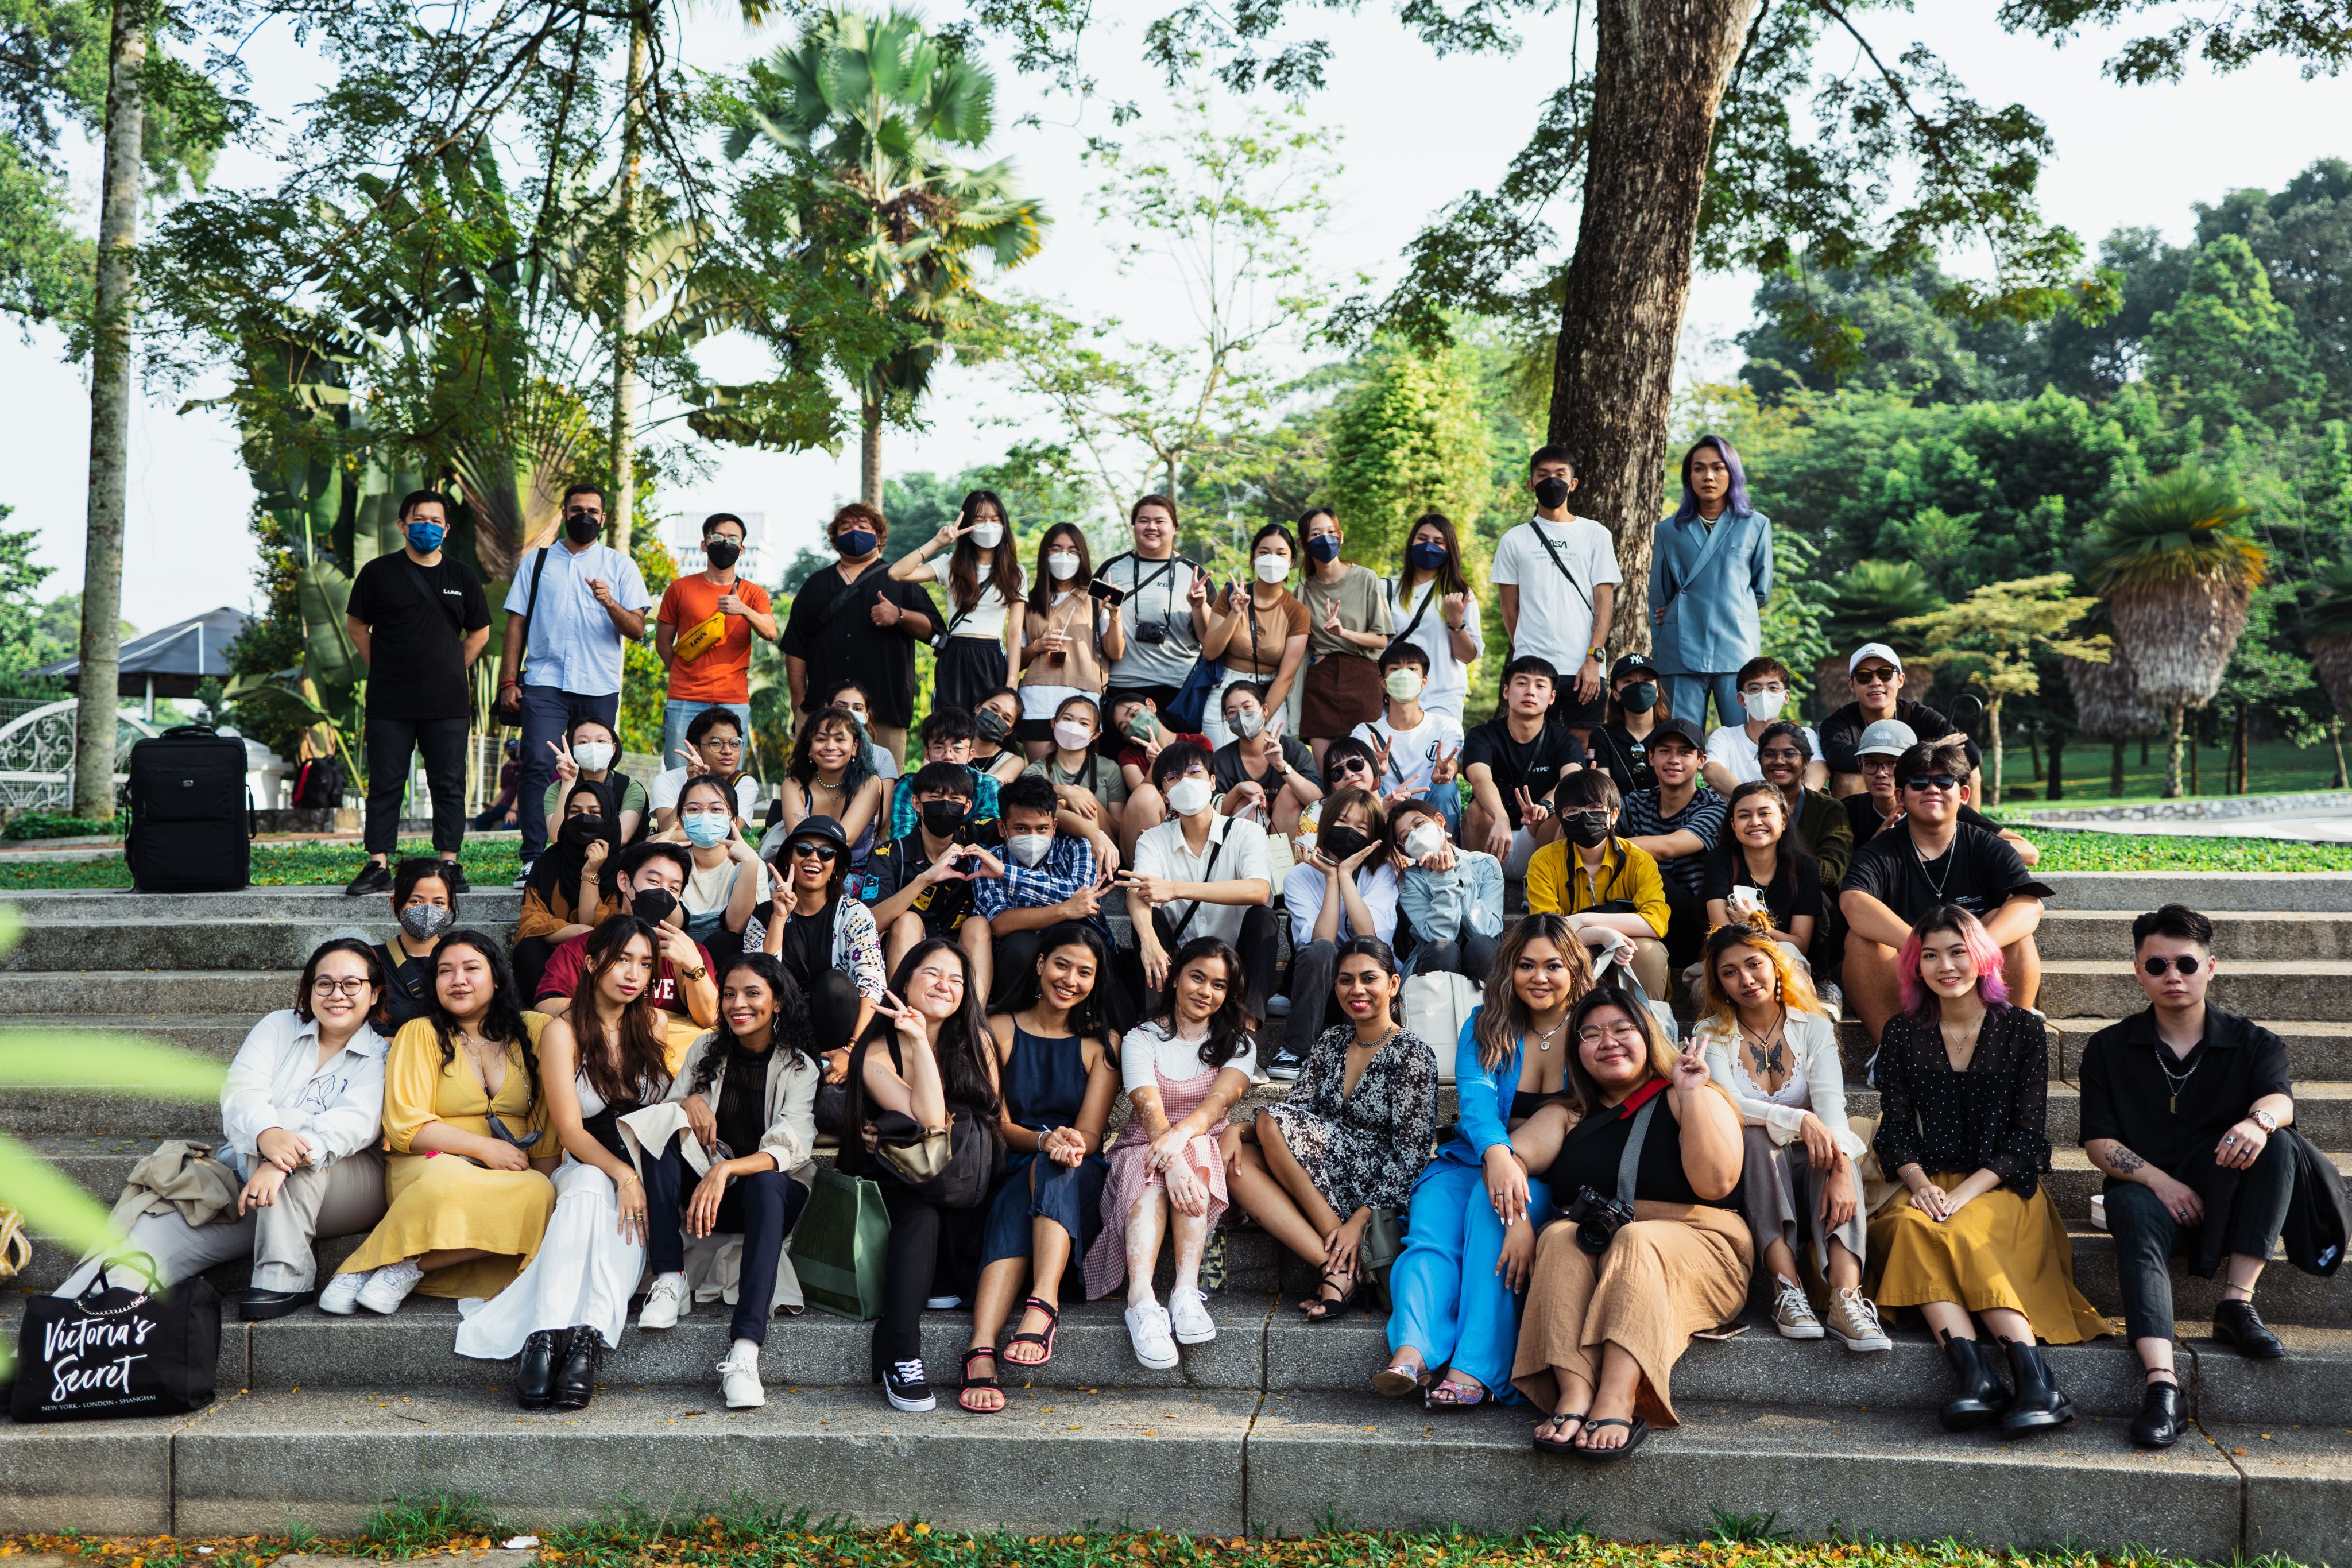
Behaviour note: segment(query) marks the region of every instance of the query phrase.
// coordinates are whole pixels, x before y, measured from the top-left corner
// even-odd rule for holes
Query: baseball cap
[[[1611,667],[1609,678],[1612,683],[1638,671],[1656,675],[1661,673],[1650,655],[1639,653],[1629,653],[1620,656]]]
[[[805,817],[792,829],[785,841],[786,848],[792,843],[807,840],[816,840],[830,842],[846,852],[850,847],[850,841],[843,825],[838,820],[825,814],[812,814]]]
[[[1899,674],[1904,671],[1903,662],[1892,648],[1882,643],[1870,643],[1863,645],[1853,653],[1849,661],[1849,677],[1865,660],[1874,656],[1883,659],[1892,665]]]
[[[1854,748],[1856,757],[1877,755],[1898,757],[1918,743],[1916,733],[1909,725],[1895,719],[1883,719],[1873,722],[1865,727]]]
[[[1696,724],[1690,720],[1679,717],[1660,720],[1653,728],[1647,739],[1647,746],[1654,750],[1661,739],[1670,735],[1685,739],[1694,749],[1704,755],[1706,751],[1706,737]]]

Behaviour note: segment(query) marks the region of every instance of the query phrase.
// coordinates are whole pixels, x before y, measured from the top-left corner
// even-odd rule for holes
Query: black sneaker
[[[473,892],[472,887],[466,878],[461,864],[454,860],[445,859],[441,862],[444,883],[452,896]]]
[[[521,862],[520,870],[510,885],[519,890],[527,888],[535,862],[528,861]]]
[[[1297,1081],[1302,1075],[1304,1063],[1300,1058],[1286,1047],[1277,1049],[1265,1069],[1267,1077],[1272,1081],[1288,1082]]]
[[[350,896],[360,896],[380,894],[388,894],[393,884],[393,878],[387,865],[370,860],[345,888],[345,894]]]
[[[885,1371],[884,1381],[887,1400],[898,1410],[908,1413],[920,1413],[935,1410],[937,1401],[928,1383],[924,1364],[919,1359],[893,1363]]]

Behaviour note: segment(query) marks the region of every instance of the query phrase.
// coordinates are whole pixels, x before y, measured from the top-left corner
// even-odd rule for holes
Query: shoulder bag
[[[516,687],[500,689],[493,709],[493,716],[501,727],[519,727],[522,722],[520,678],[528,670],[529,623],[535,615],[536,597],[547,559],[549,547],[542,547],[537,553],[531,573],[524,614],[526,624],[521,655],[522,664],[517,671],[518,684]],[[507,694],[509,688],[514,693],[510,702]]]
[[[186,1414],[214,1402],[222,1324],[220,1294],[198,1274],[163,1290],[155,1286],[152,1257],[129,1252],[108,1259],[79,1297],[33,1296],[25,1304],[12,1398],[12,1419],[20,1424]],[[133,1260],[145,1260],[144,1289],[113,1281],[110,1271],[139,1272],[122,1266]]]

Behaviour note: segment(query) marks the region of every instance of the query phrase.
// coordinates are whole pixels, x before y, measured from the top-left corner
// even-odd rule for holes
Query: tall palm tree
[[[2110,796],[2118,798],[2125,792],[2126,740],[2152,734],[2163,725],[2165,716],[2138,689],[2137,676],[2125,652],[2117,645],[2105,664],[2066,657],[2061,663],[2076,711],[2076,727],[2082,733],[2111,743]],[[2096,612],[2084,622],[2089,631],[2112,631],[2104,616]]]
[[[2190,465],[2144,482],[2119,501],[2094,528],[2084,546],[2086,574],[2107,602],[2119,643],[2136,673],[2137,689],[2168,715],[2169,738],[2165,798],[2180,795],[2184,716],[2189,706],[2201,706],[2214,695],[2248,619],[2252,591],[2267,575],[2267,552],[2246,536],[2242,526],[2252,512],[2230,480]]]
[[[994,81],[982,65],[932,37],[912,15],[832,9],[810,16],[798,40],[752,66],[746,111],[725,144],[730,158],[740,158],[762,141],[781,150],[803,172],[813,208],[804,225],[806,266],[849,276],[866,310],[895,326],[895,346],[841,365],[860,398],[863,499],[878,507],[881,494],[881,430],[887,412],[904,419],[922,395],[942,346],[986,304],[974,288],[973,265],[983,252],[1001,268],[1013,267],[1039,252],[1046,219],[1041,203],[1018,193],[1009,160],[974,168],[951,161],[950,150],[980,148],[992,134]]]

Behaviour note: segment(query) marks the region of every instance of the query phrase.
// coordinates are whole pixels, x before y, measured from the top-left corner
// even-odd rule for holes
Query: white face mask
[[[613,743],[592,741],[576,744],[572,749],[573,758],[583,771],[602,772],[613,762],[614,748]]]
[[[1270,553],[1255,557],[1254,566],[1256,575],[1260,580],[1269,584],[1278,584],[1286,580],[1292,565],[1286,556]]]
[[[1052,733],[1057,746],[1063,749],[1075,752],[1084,751],[1091,745],[1094,737],[1092,733],[1086,726],[1069,721],[1055,721],[1052,727]]]
[[[1444,831],[1434,822],[1424,821],[1406,836],[1403,846],[1409,860],[1419,861],[1440,852],[1446,844]]]
[[[1007,837],[1006,845],[1012,858],[1023,867],[1034,867],[1042,863],[1050,850],[1053,841],[1052,834],[1016,834]]]
[[[1077,576],[1080,566],[1080,557],[1074,551],[1056,551],[1047,554],[1046,562],[1049,572],[1057,580],[1066,581]]]
[[[1749,717],[1766,720],[1774,719],[1781,711],[1786,700],[1786,693],[1781,691],[1759,689],[1741,693],[1742,704]]]
[[[1213,793],[1213,782],[1206,778],[1188,776],[1172,785],[1165,793],[1169,806],[1178,816],[1191,816],[1206,809],[1211,803]]]
[[[1004,527],[1001,522],[984,521],[974,525],[971,535],[974,544],[981,549],[993,549],[1002,542],[1004,533]]]
[[[1400,702],[1409,702],[1417,697],[1423,688],[1423,678],[1418,671],[1409,667],[1397,667],[1390,670],[1384,679],[1384,689],[1391,697]]]

